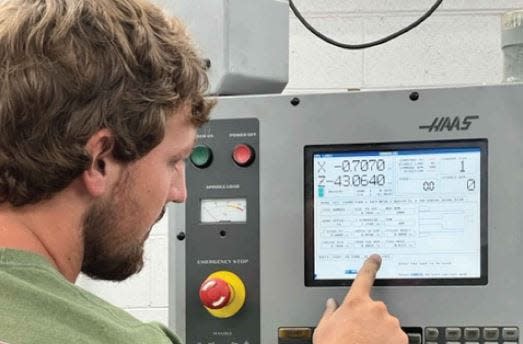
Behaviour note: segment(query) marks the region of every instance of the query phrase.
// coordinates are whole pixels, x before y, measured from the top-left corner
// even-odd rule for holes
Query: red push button
[[[218,278],[210,278],[203,282],[200,288],[199,294],[202,304],[208,308],[213,309],[219,309],[224,307],[228,305],[231,299],[231,288],[229,284],[223,280]]]
[[[255,154],[254,149],[250,146],[246,144],[239,144],[234,147],[232,156],[235,163],[240,166],[245,167],[251,165],[254,160],[255,156]]]

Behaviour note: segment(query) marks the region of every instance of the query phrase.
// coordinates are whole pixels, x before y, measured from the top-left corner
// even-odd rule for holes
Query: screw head
[[[411,101],[417,101],[419,98],[419,93],[417,92],[414,92],[410,93],[409,97]]]
[[[296,97],[295,97],[289,102],[294,106],[296,106],[300,104],[300,99]]]
[[[206,70],[210,69],[211,65],[211,60],[207,58],[205,59],[203,59],[203,65],[205,69]]]
[[[186,234],[183,232],[181,232],[177,234],[177,239],[181,241],[182,241],[186,238]]]

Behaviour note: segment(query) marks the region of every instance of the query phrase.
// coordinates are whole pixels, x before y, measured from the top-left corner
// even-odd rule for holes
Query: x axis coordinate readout
[[[366,257],[376,252],[383,257],[383,265],[377,277],[383,279],[457,279],[478,278],[481,274],[481,148],[467,148],[448,148],[410,149],[387,151],[320,152],[313,155],[314,181],[314,275],[316,280],[353,279]]]

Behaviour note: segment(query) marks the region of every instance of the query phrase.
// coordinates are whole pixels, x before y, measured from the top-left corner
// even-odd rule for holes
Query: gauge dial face
[[[201,223],[245,223],[247,218],[247,203],[246,199],[236,198],[238,199],[201,199]]]

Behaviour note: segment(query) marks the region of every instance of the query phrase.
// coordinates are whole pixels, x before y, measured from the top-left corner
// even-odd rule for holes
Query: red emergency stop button
[[[214,317],[223,319],[232,317],[240,311],[244,305],[246,298],[246,289],[244,283],[238,275],[229,271],[221,270],[222,271],[217,271],[209,275],[200,286],[199,294],[201,301],[208,313]]]
[[[222,279],[216,278],[210,278],[203,282],[200,288],[199,294],[202,304],[208,308],[213,309],[219,309],[224,307],[228,305],[231,299],[232,294],[230,285]]]
[[[250,145],[246,144],[239,144],[234,147],[232,156],[235,163],[238,165],[242,167],[247,167],[247,166],[251,165],[255,158],[255,154],[254,150]]]

